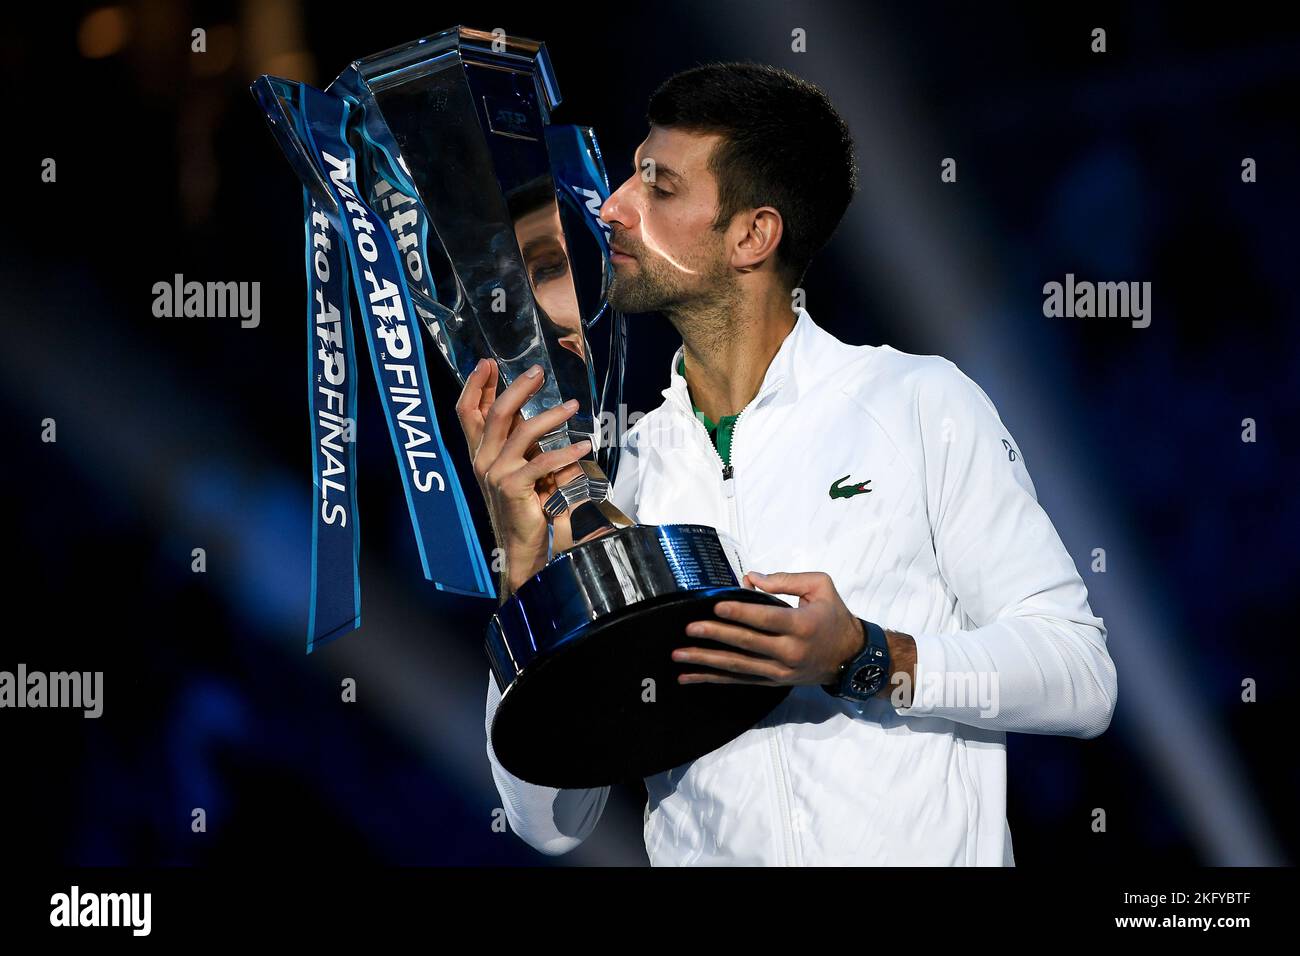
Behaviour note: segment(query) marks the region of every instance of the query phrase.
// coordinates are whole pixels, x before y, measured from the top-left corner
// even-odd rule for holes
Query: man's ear
[[[743,272],[750,272],[774,257],[783,233],[783,221],[779,212],[773,206],[763,206],[750,211],[739,221],[745,226],[733,251],[732,266]]]

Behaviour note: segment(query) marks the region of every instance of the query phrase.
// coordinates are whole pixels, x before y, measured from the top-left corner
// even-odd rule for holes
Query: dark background
[[[843,340],[946,355],[984,387],[1022,450],[1043,504],[1081,569],[1119,671],[1119,706],[1108,733],[1092,741],[1021,735],[1009,737],[1009,817],[1018,865],[1294,863],[1298,791],[1293,724],[1297,405],[1300,27],[1269,7],[896,5],[663,1],[651,5],[206,3],[49,4],[0,35],[6,86],[4,229],[0,229],[0,402],[10,523],[1,670],[104,670],[105,713],[0,710],[6,858],[76,865],[305,862],[643,864],[641,789],[617,788],[594,835],[573,854],[550,860],[489,825],[498,800],[485,757],[483,628],[491,603],[441,595],[423,580],[367,365],[358,395],[364,627],[309,657],[304,654],[312,489],[303,378],[304,290],[300,188],[247,90],[264,71],[325,86],[350,60],[461,23],[547,41],[565,100],[555,119],[592,125],[619,180],[644,134],[646,98],[672,72],[709,59],[752,59],[784,66],[825,87],[857,139],[862,188],[839,231],[805,278],[810,314]],[[261,326],[241,329],[238,319],[155,319],[152,286],[178,272],[188,280],[261,282]],[[1044,318],[1042,285],[1070,273],[1084,280],[1152,281],[1153,320]],[[657,406],[677,339],[659,316],[633,316],[627,404],[634,412]],[[443,428],[477,517],[484,514],[463,454],[450,375],[435,371]],[[208,29],[208,53],[190,53],[190,29]],[[940,183],[941,158],[958,159],[958,183]],[[339,702],[342,678],[358,679],[358,703]],[[1107,29],[1108,53],[1089,53],[1091,29]],[[208,573],[190,572],[191,548],[207,549]],[[207,809],[208,833],[190,832],[192,808]],[[1258,183],[1241,182],[1242,158],[1258,161]],[[42,419],[57,420],[58,443],[40,442]],[[1241,702],[1243,679],[1258,681],[1258,703]],[[43,158],[57,159],[57,182],[40,181]],[[795,27],[807,30],[807,53],[789,49]],[[1241,441],[1243,418],[1257,421],[1257,442]],[[1091,831],[1093,809],[1106,810],[1107,833]],[[1106,549],[1106,573],[1090,570],[1097,547]]]

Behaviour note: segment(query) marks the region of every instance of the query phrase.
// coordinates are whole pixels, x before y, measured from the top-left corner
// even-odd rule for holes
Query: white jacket
[[[611,496],[625,514],[644,524],[701,523],[729,532],[739,543],[748,570],[826,572],[854,615],[915,637],[918,661],[914,705],[906,710],[881,699],[860,704],[831,697],[818,686],[797,686],[768,717],[716,751],[647,779],[644,841],[651,865],[1015,865],[1006,813],[1006,732],[1095,737],[1107,728],[1116,702],[1116,679],[1102,620],[1092,614],[1079,572],[1040,505],[1020,452],[985,393],[947,359],[840,342],[803,311],[770,364],[758,393],[736,421],[732,439],[733,477],[724,482],[719,457],[692,406],[674,354],[664,402],[629,428]],[[578,845],[597,824],[610,788],[559,790],[526,783],[499,766],[489,740],[487,750],[508,822],[527,843],[547,855],[563,854]],[[832,498],[830,487],[869,481],[870,492]],[[489,672],[486,729],[500,698]]]

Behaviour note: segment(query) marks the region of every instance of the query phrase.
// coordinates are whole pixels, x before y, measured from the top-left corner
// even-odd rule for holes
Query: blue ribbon
[[[264,76],[254,84],[254,93],[268,113],[295,170],[303,180],[309,310],[309,381],[315,484],[321,502],[314,509],[312,583],[307,652],[360,626],[357,522],[354,448],[342,429],[355,424],[355,365],[347,296],[349,277],[354,284],[375,379],[378,384],[425,578],[445,592],[495,598],[495,590],[454,466],[443,441],[432,402],[420,330],[402,257],[387,224],[372,208],[358,184],[357,156],[348,139],[349,124],[359,119],[355,102],[302,84]],[[414,193],[407,183],[397,183],[404,193]]]
[[[356,362],[349,304],[349,282],[355,285],[365,336],[406,498],[424,575],[441,590],[473,596],[497,596],[455,469],[443,443],[432,402],[419,326],[422,320],[449,361],[466,376],[478,356],[457,354],[440,323],[451,314],[439,301],[429,266],[429,220],[387,125],[374,109],[356,68],[348,67],[324,92],[302,83],[262,75],[252,87],[303,186],[308,302],[309,395],[315,493],[307,652],[360,626],[359,537],[355,480]],[[578,210],[608,263],[608,226],[598,216],[610,189],[595,137],[583,127],[547,125],[546,138],[559,200]],[[611,326],[611,350],[625,351],[625,328]],[[609,309],[605,305],[585,323],[589,328]],[[605,468],[612,482],[615,459]]]
[[[596,240],[604,262],[608,262],[610,254],[609,241],[610,226],[599,217],[599,210],[611,192],[597,145],[589,130],[575,125],[547,125],[545,132],[548,153],[559,200],[581,214],[583,221]],[[608,309],[607,302],[585,324],[589,329]]]
[[[355,478],[356,364],[351,323],[347,266],[342,240],[329,217],[304,186],[304,199],[308,288],[308,380],[313,456],[313,476],[318,504],[313,521],[313,546],[307,651],[360,626],[359,539]]]

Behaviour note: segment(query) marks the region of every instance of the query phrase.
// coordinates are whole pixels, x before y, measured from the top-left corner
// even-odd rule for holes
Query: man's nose
[[[628,182],[625,181],[618,189],[613,192],[602,204],[599,211],[600,218],[607,223],[619,223],[625,228],[630,228],[635,222],[635,213],[634,204],[629,201]]]

